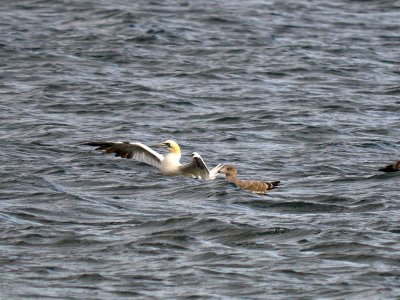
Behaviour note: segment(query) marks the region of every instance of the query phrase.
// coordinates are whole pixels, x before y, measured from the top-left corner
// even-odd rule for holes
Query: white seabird
[[[192,152],[192,161],[186,164],[180,164],[181,152],[179,145],[174,140],[167,140],[159,144],[153,146],[166,148],[170,151],[164,156],[149,147],[141,143],[119,142],[112,142],[96,141],[84,143],[86,145],[97,147],[95,150],[99,150],[105,153],[115,153],[115,156],[129,159],[133,159],[153,166],[158,168],[162,174],[171,176],[180,175],[188,176],[194,178],[206,180],[210,180],[215,179],[219,171],[223,166],[223,164],[219,164],[210,171],[201,157],[197,152]]]

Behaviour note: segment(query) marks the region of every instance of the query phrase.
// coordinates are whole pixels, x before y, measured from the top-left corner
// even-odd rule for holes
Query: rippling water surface
[[[399,158],[400,114],[400,7],[398,1],[260,1],[131,1],[127,0],[105,1],[24,0],[3,2],[0,14],[0,173],[0,291],[3,299],[39,298],[84,299],[171,298],[348,299],[397,299],[400,293],[399,174],[379,174],[378,168]],[[143,164],[99,154],[80,143],[92,139],[140,141],[150,145],[170,138],[180,142],[185,162],[197,150],[210,166],[220,162],[236,164],[242,178],[281,180],[282,186],[263,197],[235,189],[222,178],[209,182],[180,177],[163,177],[153,168]]]

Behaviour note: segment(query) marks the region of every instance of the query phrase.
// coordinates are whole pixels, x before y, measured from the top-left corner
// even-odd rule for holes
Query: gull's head
[[[155,145],[155,146],[159,147],[166,148],[170,151],[168,152],[177,153],[181,153],[179,145],[174,141],[172,140],[167,140],[159,144]]]
[[[228,177],[236,177],[237,173],[237,168],[235,166],[231,165],[225,165],[217,172],[222,173],[223,173]]]

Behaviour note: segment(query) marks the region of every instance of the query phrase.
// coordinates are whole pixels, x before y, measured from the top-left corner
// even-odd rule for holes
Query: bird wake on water
[[[223,164],[219,164],[210,170],[197,152],[192,152],[192,161],[186,164],[180,164],[181,152],[179,145],[174,140],[167,140],[159,144],[154,145],[153,147],[159,147],[168,149],[169,152],[165,156],[155,151],[142,143],[94,141],[84,143],[84,145],[98,147],[94,150],[99,150],[107,154],[115,153],[115,156],[128,159],[133,159],[153,166],[159,169],[162,174],[172,176],[181,175],[204,180],[211,180],[215,179],[219,171],[223,166]]]

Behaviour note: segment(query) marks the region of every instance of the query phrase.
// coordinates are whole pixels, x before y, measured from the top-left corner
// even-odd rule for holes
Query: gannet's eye
[[[165,144],[167,147],[171,147],[171,144],[170,143],[166,143]]]

